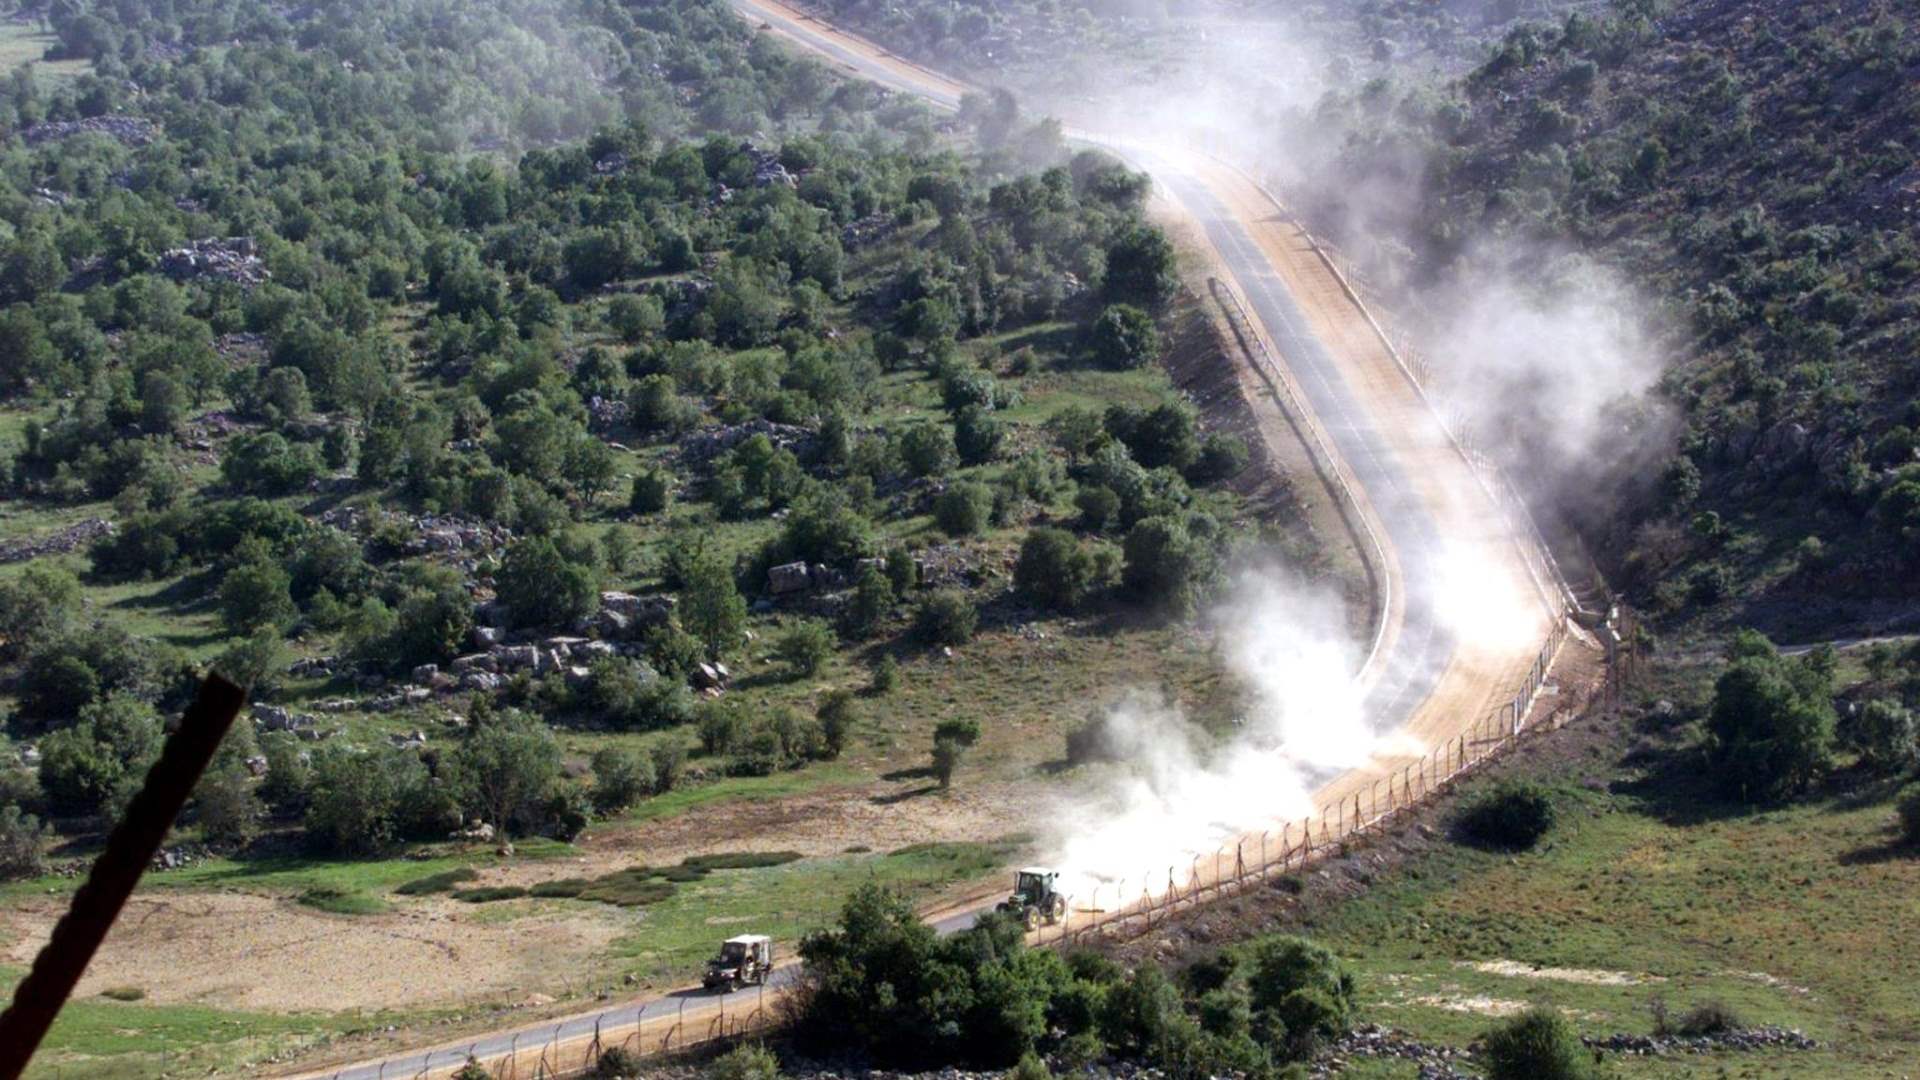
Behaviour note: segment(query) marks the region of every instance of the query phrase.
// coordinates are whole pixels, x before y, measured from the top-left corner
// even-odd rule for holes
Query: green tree
[[[1759,801],[1778,800],[1804,791],[1831,766],[1835,720],[1831,702],[1831,673],[1812,657],[1796,660],[1779,656],[1770,643],[1757,635],[1746,635],[1735,642],[1735,662],[1717,679],[1707,724],[1709,761],[1725,789],[1738,798]]]
[[[814,619],[798,619],[783,629],[775,644],[775,655],[789,666],[796,677],[809,677],[815,674],[831,655],[837,643],[833,630],[825,622]]]
[[[138,788],[152,762],[157,758],[163,738],[158,717],[151,706],[127,694],[117,693],[82,708],[72,726],[51,733],[40,741],[39,781],[49,803],[63,813],[94,815],[115,819]]]
[[[1291,1060],[1307,1060],[1318,1047],[1346,1032],[1351,1017],[1355,987],[1352,977],[1327,949],[1301,938],[1284,936],[1261,941],[1255,948],[1248,985],[1251,1006],[1260,1028],[1277,1054]]]
[[[743,645],[748,614],[746,605],[735,584],[731,573],[717,556],[707,555],[694,561],[688,570],[685,585],[680,594],[677,613],[682,625],[705,645],[709,658],[717,658]]]
[[[915,618],[915,632],[927,644],[951,646],[963,645],[971,640],[978,623],[978,614],[972,602],[965,593],[955,589],[939,589],[929,594],[919,605]]]
[[[243,562],[229,570],[221,582],[218,599],[222,621],[229,634],[246,637],[261,629],[282,630],[298,613],[292,598],[290,575],[280,566],[262,559]]]
[[[517,626],[566,626],[599,610],[599,569],[590,562],[568,558],[551,538],[537,536],[516,541],[508,550],[494,579],[498,595]]]
[[[1129,370],[1152,364],[1158,360],[1162,348],[1159,333],[1152,316],[1138,307],[1128,304],[1113,304],[1104,308],[1089,327],[1087,339],[1089,352],[1100,365],[1116,370]]]
[[[870,638],[892,613],[896,603],[896,596],[891,583],[882,569],[870,565],[863,568],[855,585],[853,595],[844,612],[842,624],[843,633],[856,640]]]
[[[82,612],[82,596],[80,582],[70,571],[54,563],[31,562],[16,575],[0,581],[0,660],[26,652],[30,643],[43,642],[61,637],[78,625]]]
[[[560,778],[561,751],[549,728],[532,719],[506,715],[478,728],[454,750],[448,763],[453,787],[461,793],[463,803],[478,813],[504,836],[537,825]]]
[[[957,537],[977,534],[988,526],[993,510],[993,492],[984,485],[967,481],[950,484],[935,500],[933,509],[935,521],[944,532]]]
[[[592,798],[596,809],[604,815],[612,814],[632,805],[652,791],[654,784],[653,764],[649,758],[625,749],[609,747],[596,751],[590,763],[594,779]]]
[[[1137,523],[1127,535],[1124,545],[1123,581],[1139,598],[1163,605],[1179,613],[1191,612],[1197,603],[1199,590],[1209,575],[1211,564],[1209,553],[1202,542],[1192,536],[1185,524],[1176,517],[1150,517]]]
[[[1095,584],[1095,564],[1092,556],[1071,533],[1055,528],[1042,527],[1031,530],[1023,542],[1014,575],[1015,588],[1024,596],[1041,606],[1058,610],[1068,610],[1078,606],[1084,600]]]
[[[23,812],[19,806],[10,803],[0,806],[0,881],[9,881],[38,876],[46,871],[44,851],[49,831],[34,815]]]
[[[1178,283],[1176,260],[1172,245],[1161,231],[1153,226],[1142,224],[1123,229],[1107,247],[1105,293],[1110,300],[1153,308],[1170,299]]]
[[[836,759],[844,752],[857,721],[857,706],[853,693],[843,689],[835,689],[823,696],[816,710],[816,716],[822,735],[822,756],[829,760]]]

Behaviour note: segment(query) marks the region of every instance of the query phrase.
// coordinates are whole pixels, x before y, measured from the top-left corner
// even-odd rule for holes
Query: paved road
[[[1129,146],[1125,155],[1149,172],[1201,226],[1224,261],[1237,288],[1281,352],[1314,413],[1373,508],[1400,565],[1403,620],[1363,705],[1377,733],[1399,729],[1432,693],[1455,650],[1455,638],[1441,622],[1431,588],[1439,532],[1397,453],[1359,399],[1241,219],[1224,207],[1201,179],[1167,158]],[[484,1061],[557,1039],[560,1045],[585,1043],[599,1029],[610,1031],[682,1016],[703,1026],[720,1008],[751,1007],[752,990],[724,1005],[719,995],[693,990],[626,1002],[575,1017],[474,1038],[468,1042],[305,1075],[353,1080],[386,1080],[452,1070],[472,1054]],[[962,86],[892,58],[876,58],[836,32],[759,0],[732,0],[748,19],[774,26],[778,31],[887,86],[926,97],[945,107],[956,107]],[[936,930],[949,934],[972,924],[979,910],[969,910],[935,921]],[[776,971],[770,989],[790,984],[797,970],[789,966]]]

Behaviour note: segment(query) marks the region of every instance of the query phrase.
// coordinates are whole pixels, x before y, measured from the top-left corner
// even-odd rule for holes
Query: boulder
[[[495,626],[474,626],[472,633],[472,639],[475,647],[482,650],[489,649],[504,642],[506,635],[505,630]]]
[[[502,670],[520,670],[536,668],[540,661],[540,651],[532,646],[502,646],[494,647],[491,653],[495,660],[498,668]]]
[[[417,665],[412,669],[411,681],[417,684],[431,684],[436,676],[440,673],[438,665],[431,663]]]
[[[807,565],[802,561],[771,567],[768,572],[768,591],[775,595],[784,595],[807,590],[812,585]]]

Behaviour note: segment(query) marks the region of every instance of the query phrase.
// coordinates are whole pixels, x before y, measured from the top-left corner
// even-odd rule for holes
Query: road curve
[[[1537,579],[1515,541],[1515,531],[1403,369],[1311,242],[1255,182],[1230,167],[1175,148],[1147,148],[1076,131],[1075,137],[1109,144],[1149,173],[1204,236],[1221,272],[1246,304],[1353,487],[1356,509],[1378,535],[1385,564],[1373,569],[1390,583],[1382,606],[1379,662],[1366,681],[1364,709],[1377,734],[1399,733],[1405,746],[1327,780],[1315,795],[1318,806],[1350,799],[1465,731],[1515,695],[1558,611],[1547,584]],[[353,1064],[299,1073],[301,1080],[380,1080],[447,1076],[473,1055],[486,1063],[512,1056],[526,1069],[550,1046],[549,1066],[578,1064],[597,1033],[640,1034],[643,1045],[698,1040],[724,1016],[738,1018],[793,981],[797,968],[778,968],[767,989],[718,996],[691,987],[561,1018]],[[744,18],[860,76],[951,109],[970,88],[774,0],[729,0]],[[1464,583],[1469,605],[1488,596],[1529,597],[1537,605],[1524,632],[1481,641],[1457,615]],[[960,909],[930,919],[945,934],[970,925],[979,909]]]

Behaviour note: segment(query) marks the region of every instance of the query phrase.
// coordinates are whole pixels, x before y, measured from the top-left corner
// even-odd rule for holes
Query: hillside
[[[1579,523],[1616,578],[1652,611],[1708,626],[1759,623],[1790,637],[1815,637],[1910,617],[1914,560],[1914,369],[1920,260],[1912,232],[1920,191],[1910,146],[1920,113],[1914,17],[1894,4],[1859,2],[1824,7],[1716,0],[1605,21],[1577,20],[1513,31],[1485,64],[1443,93],[1378,87],[1324,101],[1302,141],[1319,155],[1295,174],[1301,204],[1367,266],[1417,329],[1494,245],[1497,258],[1539,271],[1569,247],[1617,272],[1659,329],[1660,401],[1678,414],[1671,460],[1660,461],[1629,427],[1561,475],[1536,476],[1539,496]],[[1405,198],[1356,203],[1347,175]]]

